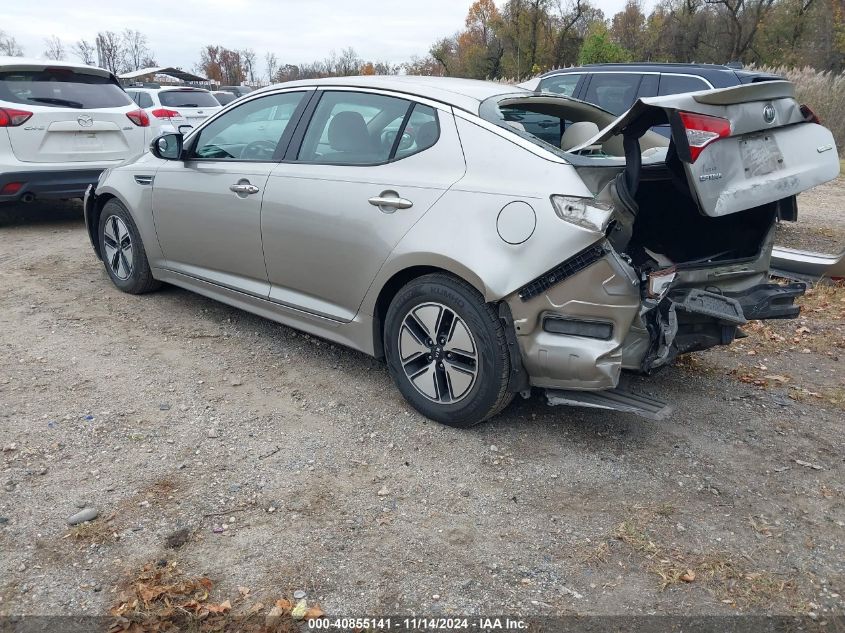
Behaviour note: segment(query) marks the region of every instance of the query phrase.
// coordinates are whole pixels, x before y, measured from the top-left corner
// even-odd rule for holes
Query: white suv
[[[96,182],[101,172],[145,151],[157,131],[150,127],[150,117],[128,97],[115,76],[106,70],[73,63],[0,56],[0,202],[20,201],[29,202],[36,198],[82,198],[89,183]]]
[[[182,126],[195,126],[223,108],[210,91],[204,89],[191,87],[168,87],[154,88],[129,86],[126,90],[130,97],[154,119],[154,123],[159,125],[163,133],[177,133]]]

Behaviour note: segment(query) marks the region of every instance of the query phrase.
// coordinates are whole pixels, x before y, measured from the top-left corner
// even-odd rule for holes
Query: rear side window
[[[210,92],[195,90],[174,90],[170,91],[162,91],[158,94],[161,105],[168,107],[218,107],[220,105]]]
[[[566,96],[573,96],[582,74],[572,73],[554,76],[543,79],[538,86],[539,90],[559,94]]]
[[[355,165],[374,165],[409,156],[434,145],[439,136],[439,130],[436,111],[432,108],[394,97],[383,95],[342,91],[334,92],[327,91],[323,94],[307,128],[298,157],[299,161],[317,163]]]
[[[710,88],[702,78],[668,74],[662,74],[660,79],[659,96],[670,95],[704,90]]]
[[[642,75],[631,73],[594,73],[592,77],[585,97],[586,101],[593,103],[614,114],[620,115],[629,109],[633,104],[637,97]]]
[[[9,71],[0,72],[0,100],[20,104],[65,108],[90,109],[117,107],[131,105],[132,101],[122,88],[107,77],[85,73],[63,68],[47,69],[41,70]]]
[[[151,97],[148,93],[139,92],[132,96],[136,103],[142,108],[150,108],[154,106],[153,101]]]

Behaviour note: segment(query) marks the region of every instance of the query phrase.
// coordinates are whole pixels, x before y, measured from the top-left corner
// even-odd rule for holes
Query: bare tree
[[[727,28],[731,47],[729,55],[730,60],[740,60],[749,49],[761,24],[774,3],[774,0],[704,0],[707,4],[721,7],[727,15]]]
[[[256,81],[255,77],[257,57],[255,51],[251,47],[240,51],[241,62],[243,67],[243,72],[246,78],[251,82]]]
[[[149,67],[145,62],[153,58],[147,44],[147,37],[139,31],[127,28],[123,32],[121,36],[121,43],[124,55],[124,65],[128,71],[140,70],[142,68]]]
[[[61,60],[65,58],[65,50],[63,42],[57,36],[53,35],[44,39],[46,47],[43,56],[52,60]]]
[[[113,31],[105,31],[97,34],[96,43],[99,65],[115,74],[123,72],[126,66],[126,56],[121,36]]]
[[[0,55],[18,57],[23,56],[23,50],[17,41],[15,37],[0,29]]]
[[[97,63],[96,58],[96,47],[86,40],[82,39],[77,41],[74,45],[72,49],[73,54],[84,64],[89,65],[94,65]]]
[[[265,64],[267,80],[271,83],[275,81],[275,78],[279,67],[279,63],[275,53],[271,52],[267,52],[265,56]]]

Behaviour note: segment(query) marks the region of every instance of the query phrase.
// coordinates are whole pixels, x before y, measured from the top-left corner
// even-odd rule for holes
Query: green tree
[[[595,23],[585,39],[578,56],[578,65],[597,63],[610,63],[627,62],[631,60],[631,53],[611,39],[606,26],[602,23]]]

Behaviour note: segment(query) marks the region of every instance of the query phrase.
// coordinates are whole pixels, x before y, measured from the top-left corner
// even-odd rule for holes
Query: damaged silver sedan
[[[94,249],[116,287],[141,294],[166,281],[386,360],[390,374],[406,400],[426,417],[454,426],[469,427],[498,413],[517,395],[543,390],[551,403],[618,409],[657,418],[667,414],[664,404],[619,389],[622,369],[651,374],[681,354],[729,344],[748,320],[796,317],[803,284],[777,285],[768,281],[775,220],[795,214],[795,194],[838,176],[839,164],[831,133],[798,106],[790,83],[777,81],[638,101],[622,118],[574,99],[484,82],[423,77],[366,77],[293,82],[250,93],[183,137],[173,134],[156,139],[149,154],[105,173],[85,197],[86,220]],[[670,129],[672,138],[652,131],[656,125]]]

